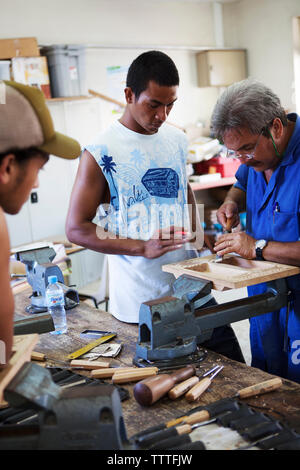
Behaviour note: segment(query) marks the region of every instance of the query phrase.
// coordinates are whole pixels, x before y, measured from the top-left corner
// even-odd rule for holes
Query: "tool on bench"
[[[133,363],[139,367],[155,366],[164,361],[169,363],[169,370],[173,367],[174,360],[178,363],[187,359],[192,363],[203,360],[207,352],[201,349],[201,343],[210,339],[214,328],[279,309],[288,304],[289,300],[289,292],[287,288],[287,283],[285,278],[268,281],[266,291],[262,294],[244,298],[218,305],[215,301],[211,293],[213,283],[208,280],[198,278],[183,274],[176,279],[173,284],[174,296],[159,299],[143,303],[140,308],[139,315],[139,335]]]
[[[77,291],[65,285],[63,274],[59,266],[52,263],[52,262],[56,255],[56,253],[54,249],[50,247],[42,247],[44,248],[31,249],[14,253],[17,260],[25,264],[26,268],[27,280],[32,288],[31,301],[31,305],[26,307],[26,311],[31,314],[46,312],[47,310],[46,297],[46,289],[48,285],[48,277],[53,275],[57,276],[58,281],[64,292],[65,304],[65,309],[67,310],[73,308],[79,304],[79,297]]]
[[[168,393],[169,390],[174,387],[175,384],[179,382],[187,379],[195,375],[195,367],[191,365],[187,366],[187,367],[180,369],[175,372],[171,374],[160,374],[155,377],[148,378],[142,381],[135,385],[133,392],[136,400],[140,405],[147,406],[151,405]]]
[[[193,376],[186,380],[181,382],[170,390],[168,393],[168,397],[173,400],[177,399],[178,398],[190,390],[194,385],[198,384],[200,379],[199,377],[205,377],[219,368],[219,366],[215,366],[210,370],[200,376],[201,375],[197,375]]]
[[[224,366],[220,366],[217,370],[213,372],[213,373],[210,377],[206,377],[211,371],[205,374],[205,377],[205,378],[200,381],[200,382],[196,384],[187,392],[185,396],[188,401],[194,401],[198,399],[211,384],[212,381],[217,374],[222,370]]]
[[[9,450],[22,448],[39,449],[70,450],[79,449],[94,450],[125,449],[129,445],[123,418],[120,397],[117,387],[111,385],[97,384],[91,387],[84,387],[81,383],[85,377],[78,378],[77,386],[58,386],[53,380],[49,370],[28,361],[13,378],[4,391],[4,396],[10,406],[22,409],[30,407],[31,410],[37,410],[38,416],[38,425],[33,427],[25,424],[19,426],[13,435],[5,427],[0,429],[0,448]]]
[[[99,338],[88,344],[68,355],[67,358],[73,360],[71,359],[76,359],[92,349],[99,345],[108,341],[116,336],[116,333],[108,332],[107,333],[107,334],[102,336]]]
[[[280,447],[286,447],[282,450],[288,450],[289,446],[293,450],[300,449],[300,436],[294,431],[290,429],[281,429],[283,430],[278,430],[271,434],[261,439],[257,440],[236,450],[248,450],[254,447],[258,447],[264,450],[268,450],[273,449],[281,450]]]
[[[233,218],[231,217],[232,218],[227,218],[226,224],[226,228],[225,229],[223,232],[225,234],[231,233],[232,224],[233,222]],[[216,255],[215,259],[210,262],[217,263],[222,262],[223,260],[223,256],[216,254]]]
[[[234,414],[236,412],[239,418],[250,415],[251,413],[246,405],[240,404],[235,400],[235,397],[246,398],[273,391],[279,388],[282,384],[282,380],[279,378],[275,378],[240,390],[234,397],[223,399],[209,405],[201,406],[194,408],[187,414],[156,426],[152,427],[132,437],[139,446],[148,446],[148,440],[156,439],[158,435],[162,439],[164,435],[162,433],[171,428],[186,424],[191,425],[199,424],[198,427],[207,425],[222,419],[221,424],[226,424],[226,416],[233,420]]]

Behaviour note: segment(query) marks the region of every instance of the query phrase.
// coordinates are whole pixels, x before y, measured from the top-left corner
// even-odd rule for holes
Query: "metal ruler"
[[[108,341],[116,336],[116,333],[111,333],[106,335],[105,335],[98,339],[75,351],[67,356],[68,359],[75,359],[81,356],[95,347],[99,345]]]

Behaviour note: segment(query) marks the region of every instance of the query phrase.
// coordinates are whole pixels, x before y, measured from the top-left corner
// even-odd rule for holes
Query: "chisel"
[[[221,406],[218,406],[217,412],[203,409],[203,406],[197,407],[192,410],[193,412],[174,419],[162,424],[148,429],[134,436],[135,439],[138,444],[143,445],[144,440],[149,437],[150,438],[152,434],[156,434],[157,438],[157,433],[166,430],[179,424],[187,424],[191,425],[200,423],[204,426],[211,423],[215,422],[219,417],[238,409],[238,404],[233,399],[237,397],[242,398],[247,398],[277,390],[282,384],[282,380],[277,377],[276,378],[268,380],[240,390],[237,394],[230,398],[220,401]],[[211,409],[213,410],[213,405],[211,405]]]
[[[155,377],[153,377],[143,380],[135,385],[133,392],[136,400],[140,405],[147,406],[151,405],[170,391],[174,386],[177,382],[183,381],[195,375],[196,371],[194,366],[190,365],[178,370],[171,374],[160,374]]]
[[[203,379],[198,383],[191,388],[185,395],[186,398],[189,402],[197,400],[211,384],[212,381],[217,374],[222,370],[224,366],[220,366],[210,377],[206,377]]]
[[[232,223],[233,218],[231,217],[232,218],[227,218],[226,225],[226,227],[224,231],[222,232],[225,234],[231,233]],[[223,261],[223,255],[220,255],[216,254],[216,256],[214,260],[211,262],[215,263],[218,263]]]
[[[187,424],[183,424],[178,426],[169,428],[164,430],[153,433],[151,435],[145,436],[145,438],[138,441],[139,447],[146,448],[154,448],[158,443],[164,445],[163,443],[171,438],[176,438],[183,435],[189,434],[195,429],[202,425],[200,424],[191,425]],[[162,448],[164,447],[159,447]]]
[[[117,371],[113,374],[112,378],[112,382],[115,384],[120,384],[132,382],[136,382],[140,381],[144,379],[146,380],[151,378],[155,378],[152,376],[157,376],[158,370],[157,368],[136,368],[134,371],[134,369],[130,371]]]
[[[199,382],[200,378],[198,377],[205,377],[209,374],[215,371],[220,366],[215,366],[215,367],[200,376],[196,375],[191,377],[185,381],[181,382],[170,390],[168,393],[168,397],[173,400],[181,396],[187,392],[195,385]]]
[[[91,377],[94,378],[100,379],[105,378],[112,378],[115,374],[116,376],[117,377],[126,372],[130,373],[138,371],[142,371],[145,369],[141,369],[136,367],[108,367],[110,368],[96,369],[91,371]],[[146,374],[155,375],[160,370],[156,367],[148,367],[147,370]],[[152,374],[149,373],[152,372]],[[141,380],[141,378],[138,379]]]

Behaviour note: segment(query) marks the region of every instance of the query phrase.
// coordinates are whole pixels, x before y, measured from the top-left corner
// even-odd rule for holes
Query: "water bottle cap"
[[[48,279],[48,283],[51,284],[55,284],[57,281],[57,276],[49,276]]]

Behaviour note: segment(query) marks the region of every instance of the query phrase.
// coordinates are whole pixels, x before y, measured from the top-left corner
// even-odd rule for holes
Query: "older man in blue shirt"
[[[241,164],[236,174],[237,182],[229,191],[217,214],[221,224],[225,226],[228,218],[233,218],[233,227],[239,224],[239,211],[246,209],[247,219],[246,232],[235,232],[219,237],[214,249],[219,255],[234,252],[248,259],[259,259],[280,263],[300,266],[300,118],[295,114],[286,114],[277,96],[266,86],[255,80],[244,80],[231,86],[222,94],[215,107],[212,118],[212,127],[214,135],[226,145],[228,157],[240,158]],[[250,319],[250,337],[252,357],[252,365],[273,374],[300,382],[300,275],[287,278],[288,287],[291,293],[289,307],[255,317]],[[265,283],[247,288],[250,296],[262,293],[267,289]]]

